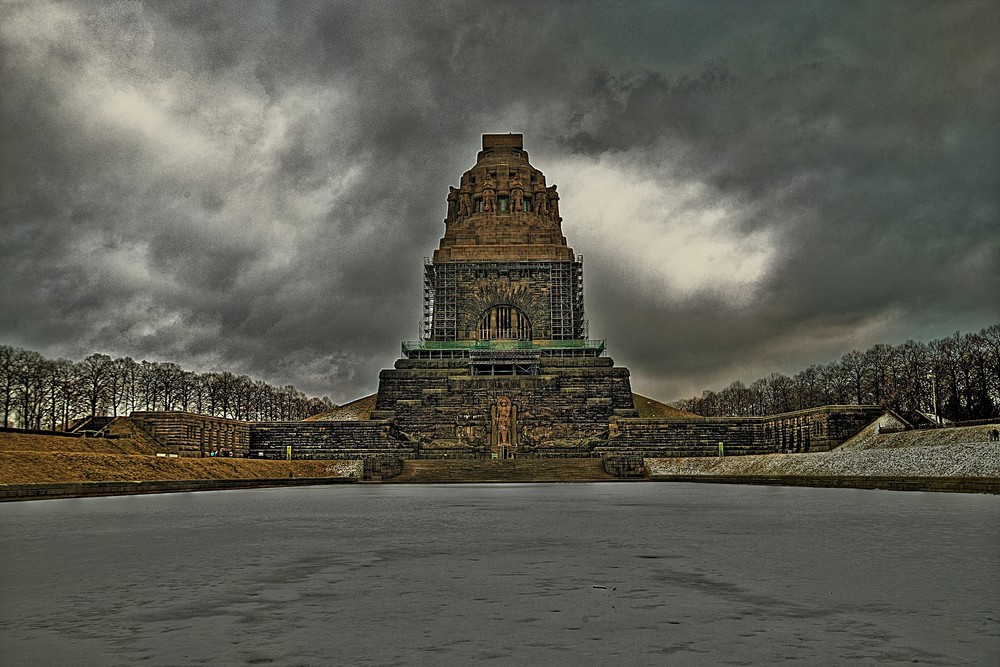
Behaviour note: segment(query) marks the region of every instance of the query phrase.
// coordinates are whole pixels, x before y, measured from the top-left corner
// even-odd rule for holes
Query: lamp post
[[[936,373],[932,371],[927,376],[931,383],[932,391],[932,411],[935,423],[939,425],[942,424],[938,412],[938,405],[936,381]]]

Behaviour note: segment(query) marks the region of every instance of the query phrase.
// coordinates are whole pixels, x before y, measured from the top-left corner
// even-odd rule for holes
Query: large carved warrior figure
[[[491,450],[498,454],[500,458],[509,458],[517,451],[517,406],[513,404],[510,398],[502,395],[491,408]]]

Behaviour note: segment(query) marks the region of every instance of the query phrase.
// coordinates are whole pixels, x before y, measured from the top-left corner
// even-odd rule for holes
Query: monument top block
[[[504,148],[523,149],[523,135],[519,133],[508,133],[506,134],[486,134],[482,135],[482,144],[483,150],[495,148]]]

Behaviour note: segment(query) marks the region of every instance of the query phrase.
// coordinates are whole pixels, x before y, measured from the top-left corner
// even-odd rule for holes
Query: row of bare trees
[[[298,420],[333,408],[329,398],[310,398],[292,386],[276,387],[247,376],[228,373],[193,373],[173,363],[138,361],[128,358],[113,358],[104,354],[94,354],[79,362],[62,359],[47,359],[34,351],[0,345],[0,411],[3,417],[2,425],[33,429],[59,429],[79,418],[100,415],[126,415],[134,411],[178,410],[251,421]]]
[[[747,386],[738,380],[719,392],[705,390],[701,396],[675,402],[674,406],[705,416],[762,416],[830,404],[875,404],[906,412],[915,411],[937,414],[954,421],[995,418],[1000,415],[1000,323],[973,334],[959,334],[927,343],[911,341],[898,345],[878,344],[863,352],[852,351],[833,363],[812,366],[791,377],[774,373]]]

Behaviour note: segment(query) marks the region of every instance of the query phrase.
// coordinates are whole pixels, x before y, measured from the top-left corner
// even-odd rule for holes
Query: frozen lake
[[[546,485],[360,485],[24,502],[0,504],[0,663],[8,665],[175,665],[464,664],[495,661],[499,664],[760,664],[795,660],[804,664],[987,664],[1000,654],[1000,498],[995,496],[665,483]]]

